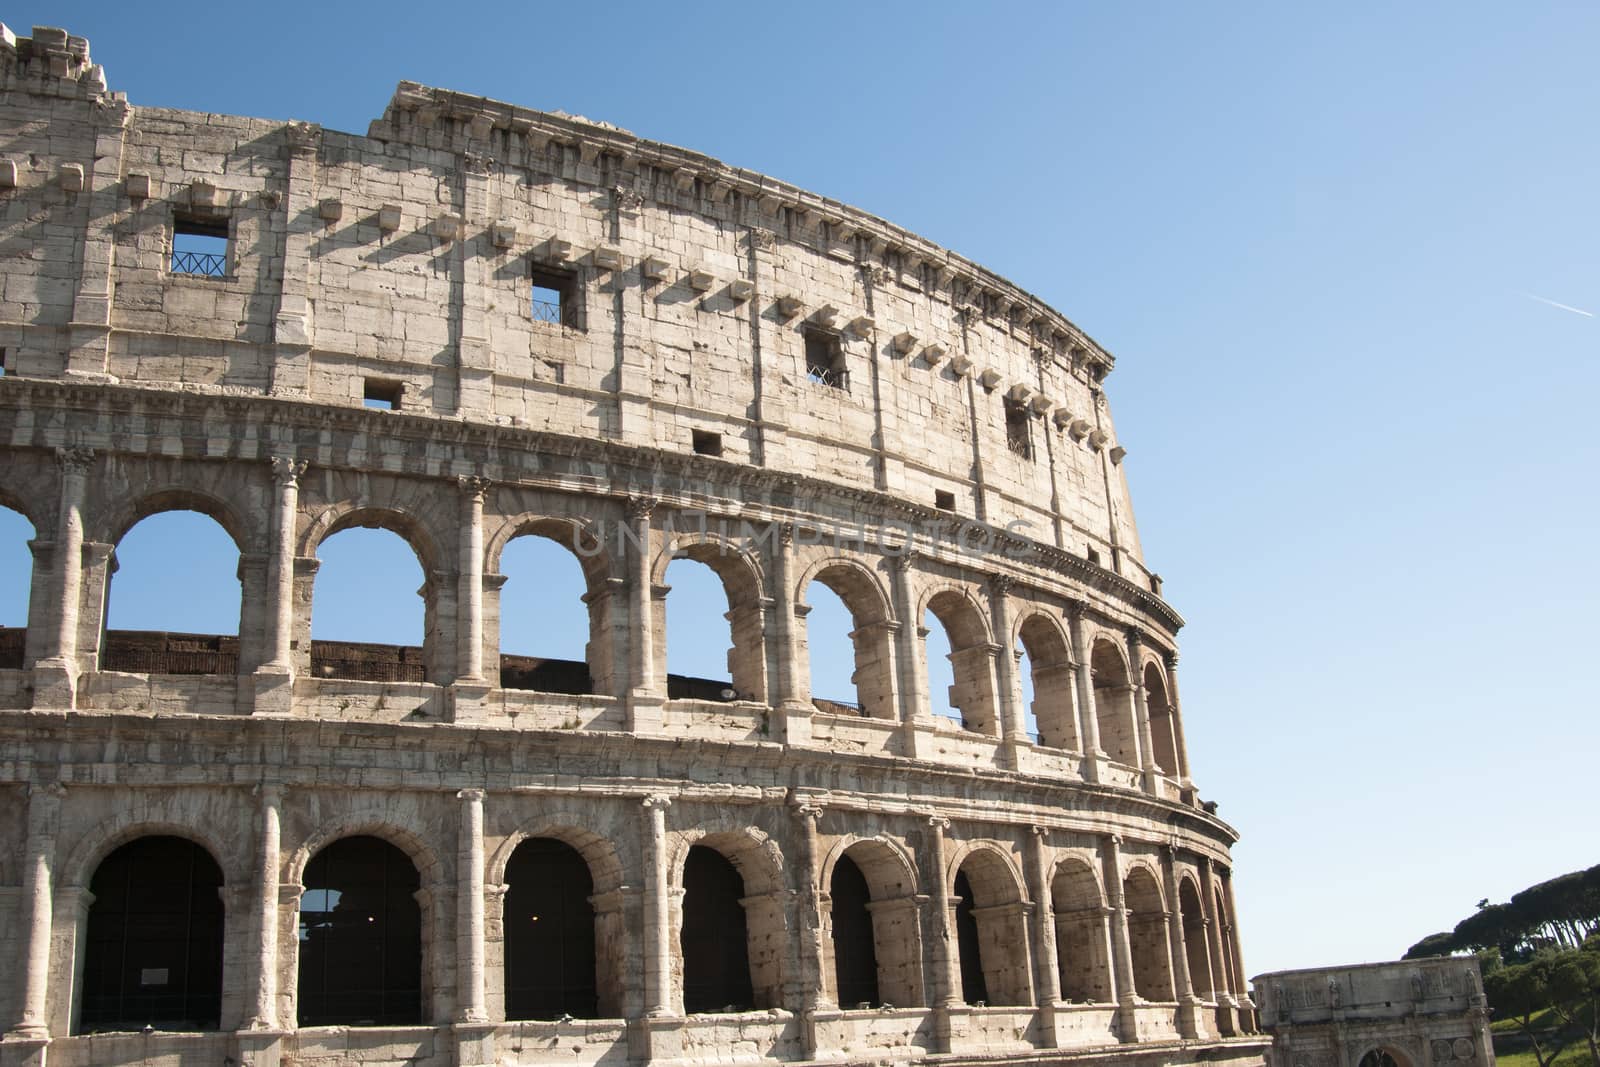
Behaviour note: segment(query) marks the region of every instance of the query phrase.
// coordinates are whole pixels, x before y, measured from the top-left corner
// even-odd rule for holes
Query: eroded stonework
[[[1260,1062],[1238,949],[1228,828],[1198,798],[1183,742],[1174,639],[1181,622],[1143,562],[1102,380],[1113,361],[1074,324],[1000,277],[887,222],[777,181],[604,125],[404,83],[365,137],[286,122],[139,108],[109,90],[83,39],[41,28],[29,39],[0,34],[1,498],[36,530],[28,629],[0,636],[0,928],[0,1064],[451,1064],[1100,1059],[1169,1064]],[[95,878],[112,856],[151,839],[193,843],[222,898],[216,1018],[195,1030],[85,1023],[86,974],[99,975]],[[328,848],[360,837],[398,848],[416,935],[414,1019],[307,1025],[300,964],[333,901],[306,872]],[[107,634],[104,613],[117,542],[140,518],[178,508],[211,515],[238,544],[242,609],[238,636]],[[525,841],[553,842],[581,856],[593,918],[593,1017],[509,1018],[512,862]],[[418,649],[337,646],[310,637],[320,542],[355,525],[402,535],[423,565],[426,637]],[[580,557],[590,624],[586,662],[553,666],[500,657],[501,551],[525,534],[555,539]],[[664,569],[679,556],[711,565],[729,594],[730,679],[708,689],[666,674]],[[685,913],[703,922],[686,868],[712,853],[733,867],[746,982],[725,1005],[686,1011]],[[806,591],[814,580],[837,592],[852,615],[857,706],[814,700],[808,689]],[[949,630],[960,725],[930,713],[923,613]],[[173,976],[129,957],[134,976],[104,980],[159,991]],[[1031,663],[1037,736],[1026,729],[1017,648]]]
[[[1488,1011],[1477,960],[1471,956],[1433,958],[1353,966],[1265,973],[1252,979],[1263,1029],[1272,1036],[1269,1067],[1494,1067],[1495,1059],[1488,1021]]]

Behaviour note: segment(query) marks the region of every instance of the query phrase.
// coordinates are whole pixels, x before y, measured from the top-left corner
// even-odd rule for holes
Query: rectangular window
[[[1004,401],[1005,409],[1005,421],[1007,446],[1012,452],[1025,459],[1033,459],[1031,440],[1031,418],[1027,407],[1020,402],[1008,398]]]
[[[7,372],[7,349],[0,347],[0,377],[4,377]]]
[[[382,410],[400,410],[403,392],[403,383],[389,380],[366,378],[364,382],[363,403],[365,407]]]
[[[698,430],[692,430],[693,451],[697,454],[711,456],[721,456],[723,452],[722,437],[720,433]]]
[[[955,496],[953,492],[942,490],[935,490],[935,497],[936,509],[946,511],[954,511],[955,507]]]
[[[806,371],[808,380],[837,389],[848,390],[848,375],[841,340],[837,333],[808,326],[801,329],[805,347]]]
[[[179,215],[174,220],[170,274],[222,278],[227,276],[230,239],[228,221]]]
[[[573,273],[534,265],[530,270],[531,290],[530,310],[534,321],[557,326],[579,329],[581,325],[576,277]]]

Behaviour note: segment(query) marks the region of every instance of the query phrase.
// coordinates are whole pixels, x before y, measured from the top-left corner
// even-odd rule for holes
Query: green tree
[[[1593,1064],[1600,1067],[1600,937],[1591,936],[1582,949],[1565,951],[1548,958],[1546,983],[1548,988],[1551,1009],[1566,1027],[1578,1030],[1585,1038]]]
[[[1484,991],[1496,1016],[1515,1019],[1520,1031],[1529,1041],[1539,1067],[1548,1067],[1565,1047],[1566,1042],[1557,1030],[1536,1030],[1533,1020],[1552,1006],[1546,961],[1540,958],[1532,962],[1506,966],[1484,978]]]

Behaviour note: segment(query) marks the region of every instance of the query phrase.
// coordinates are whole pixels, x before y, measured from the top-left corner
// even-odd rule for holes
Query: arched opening
[[[1013,871],[996,853],[983,850],[971,853],[959,867],[953,888],[958,901],[955,914],[964,1000],[971,1004],[1018,1006],[1032,1003],[1028,940],[1020,887]]]
[[[803,589],[807,601],[798,608],[806,619],[806,644],[811,667],[813,701],[821,710],[837,713],[857,713],[874,718],[895,719],[891,673],[892,657],[887,606],[871,578],[856,568],[842,563],[823,567]],[[843,655],[844,642],[836,636],[842,631],[849,638],[849,659]],[[845,663],[852,664],[847,683],[840,683]],[[854,693],[854,701],[836,698],[841,690]]]
[[[1115,645],[1108,641],[1101,639],[1094,642],[1091,660],[1096,716],[1101,747],[1111,760],[1132,767],[1140,767],[1133,693],[1124,658]]]
[[[1073,669],[1066,639],[1059,628],[1042,615],[1034,614],[1024,621],[1019,631],[1018,643],[1025,653],[1028,670],[1024,693],[1035,721],[1040,745],[1070,751],[1080,751],[1074,692]]]
[[[304,868],[299,925],[298,1021],[301,1027],[341,1025],[356,1026],[412,1025],[422,1022],[422,933],[418,870],[403,851],[378,837],[362,835],[342,838],[319,851]]]
[[[1107,919],[1098,883],[1087,863],[1069,859],[1059,866],[1051,885],[1051,898],[1057,946],[1057,960],[1062,998],[1068,1002],[1085,1003],[1108,1003],[1115,999],[1110,977]]]
[[[1360,1060],[1358,1067],[1409,1067],[1409,1061],[1401,1054],[1385,1048],[1376,1048],[1365,1053]]]
[[[1158,1002],[1175,1001],[1171,969],[1167,923],[1168,919],[1157,883],[1153,875],[1144,867],[1134,867],[1124,880],[1124,903],[1126,908],[1136,994],[1144,1000]]]
[[[993,666],[993,649],[981,614],[971,601],[954,590],[942,590],[929,599],[925,613],[925,624],[928,634],[925,644],[925,655],[929,663],[930,697],[934,691],[933,643],[935,632],[941,629],[948,640],[951,683],[947,690],[949,707],[960,719],[965,729],[993,736],[999,733]]]
[[[1170,703],[1163,676],[1155,664],[1146,664],[1143,677],[1150,720],[1153,752],[1153,758],[1162,772],[1170,777],[1177,777],[1180,771],[1176,747],[1177,728],[1176,717]]]
[[[875,1006],[916,1007],[924,1004],[916,879],[905,859],[888,844],[874,839],[851,842],[835,862],[829,885],[829,920],[831,931],[824,949],[832,964],[825,962],[825,977],[832,982],[833,999],[847,1010],[865,1002]]]
[[[1221,927],[1218,939],[1221,945],[1221,959],[1218,961],[1221,973],[1220,989],[1231,994],[1243,989],[1243,985],[1236,976],[1237,965],[1233,938],[1234,933],[1232,924],[1221,886],[1214,888],[1214,912]]]
[[[28,621],[32,574],[32,558],[29,542],[37,535],[31,522],[21,513],[0,504],[0,669],[22,669],[25,661],[26,629]]]
[[[1016,665],[1015,674],[1019,690],[1024,723],[1024,731],[1033,743],[1041,744],[1041,737],[1035,705],[1036,703],[1033,664],[1025,646],[1019,641],[1013,649],[1013,660]]]
[[[529,838],[518,846],[507,863],[505,878],[508,889],[504,900],[505,1010],[507,1020],[598,1017],[595,910],[590,900],[595,888],[588,864],[575,848],[552,838]]]
[[[664,653],[669,699],[764,701],[766,695],[763,623],[759,581],[747,565],[724,545],[701,543],[682,549],[664,570],[668,596],[658,603],[658,632],[666,634]]]
[[[1209,998],[1215,990],[1207,940],[1207,929],[1199,895],[1193,883],[1186,878],[1179,885],[1179,910],[1185,945],[1185,951],[1191,984],[1196,993]]]
[[[948,633],[931,612],[925,611],[922,620],[923,648],[926,670],[930,713],[936,717],[946,719],[967,728],[960,710],[952,704],[955,678],[951,657],[951,645]]]
[[[428,680],[432,605],[420,556],[405,537],[387,528],[353,523],[337,529],[319,544],[311,624],[313,676],[384,682],[422,682]]]
[[[745,912],[741,902],[745,895],[743,878],[733,864],[715,849],[697,844],[689,850],[684,866],[680,950],[683,962],[684,1011],[689,1014],[743,1011],[754,1007]]]
[[[513,537],[500,553],[499,570],[506,580],[498,591],[499,623],[499,677],[502,688],[573,694],[610,691],[597,683],[596,675],[609,676],[609,638],[604,625],[605,605],[588,597],[589,583],[582,563],[571,547],[554,534],[533,531]],[[597,670],[597,658],[607,661],[605,667]]]
[[[194,510],[163,510],[141,519],[123,534],[110,561],[105,606],[106,635],[101,654],[102,670],[153,674],[237,674],[239,667],[239,638],[242,604],[239,547],[221,524],[211,516]]]
[[[830,881],[831,924],[837,995],[840,1007],[875,1007],[881,1004],[872,917],[869,908],[871,896],[867,881],[858,866],[846,855],[836,862]]]
[[[163,1030],[215,1030],[220,1018],[224,935],[223,876],[220,868],[206,849],[186,839],[173,836],[141,837],[115,850],[100,863],[89,884],[92,898],[87,917],[80,1021],[82,1032],[152,1029]]]

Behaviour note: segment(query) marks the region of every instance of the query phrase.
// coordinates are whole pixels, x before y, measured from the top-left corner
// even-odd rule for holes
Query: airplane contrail
[[[1529,293],[1524,293],[1528,298],[1562,310],[1572,312],[1587,317],[1594,318],[1596,313],[1561,303]]]

